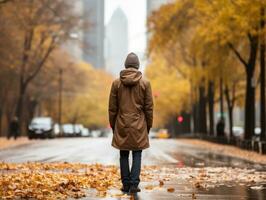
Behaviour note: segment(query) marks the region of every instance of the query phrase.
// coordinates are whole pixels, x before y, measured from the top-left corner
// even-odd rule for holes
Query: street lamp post
[[[62,98],[63,82],[63,70],[61,67],[59,70],[59,99],[58,104],[59,102],[58,109],[58,120],[60,135],[62,135]]]

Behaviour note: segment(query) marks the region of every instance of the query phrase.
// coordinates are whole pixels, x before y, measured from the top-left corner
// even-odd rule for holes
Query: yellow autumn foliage
[[[82,81],[84,85],[77,85],[77,89],[73,92],[68,93],[67,90],[63,95],[63,121],[66,123],[80,123],[86,126],[91,127],[108,127],[108,119],[107,115],[108,105],[109,92],[113,78],[113,77],[102,70],[95,69],[90,65],[81,61],[74,66],[80,75],[74,76],[77,79],[83,79]]]
[[[208,83],[212,82],[214,85],[214,99],[216,99],[219,89],[219,82],[222,78],[224,86],[229,88],[230,92],[234,92],[238,105],[243,106],[245,86],[245,69],[241,66],[242,64],[229,46],[233,43],[243,58],[247,60],[249,53],[249,49],[247,37],[265,34],[265,30],[258,29],[259,22],[261,19],[261,14],[260,10],[266,6],[266,1],[254,0],[255,1],[239,0],[232,1],[230,0],[214,0],[210,1],[206,0],[176,0],[162,6],[159,9],[152,13],[148,20],[148,30],[150,34],[148,46],[148,54],[151,61],[151,65],[155,65],[154,56],[160,54],[168,69],[165,69],[165,73],[171,74],[174,67],[190,84],[192,89],[193,102],[197,102],[199,94],[196,87],[202,86],[206,88],[204,96],[207,97],[207,91]],[[189,103],[191,96],[188,96],[182,100]],[[255,70],[255,76],[258,77],[258,70]],[[181,89],[177,90],[172,93],[178,93]]]
[[[148,65],[145,73],[147,77],[151,82],[154,98],[154,123],[155,127],[159,127],[163,126],[168,122],[169,118],[175,116],[182,111],[186,110],[190,104],[189,100],[190,90],[190,85],[188,80],[183,78],[178,72],[177,68],[169,68],[166,61],[160,56],[157,55],[152,57],[150,64]]]

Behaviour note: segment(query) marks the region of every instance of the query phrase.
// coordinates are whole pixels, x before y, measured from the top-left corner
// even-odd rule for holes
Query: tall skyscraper
[[[146,16],[147,21],[152,12],[160,8],[161,5],[172,2],[174,0],[146,0],[146,11],[147,9],[146,13],[147,17]],[[150,34],[147,34],[147,47],[149,44]]]
[[[70,36],[70,39],[66,42],[62,46],[65,51],[76,60],[82,60],[83,58],[83,53],[82,44],[81,46],[83,35],[83,31],[79,29],[75,29],[77,30],[72,30],[72,31],[69,36]],[[79,16],[83,9],[83,0],[74,0],[76,1],[71,4],[73,8],[73,13],[74,13]]]
[[[105,43],[106,53],[105,51],[106,57],[106,61],[105,59],[106,66],[106,70],[115,76],[118,76],[120,71],[124,68],[124,60],[128,52],[128,22],[127,18],[125,14],[121,8],[117,8],[114,12],[106,28],[106,36]]]
[[[89,21],[88,22],[88,26],[86,25],[83,32],[83,60],[87,62],[92,64],[95,68],[104,68],[105,65],[104,60],[104,37],[105,33],[104,22],[104,0],[83,0],[83,17],[85,22]]]

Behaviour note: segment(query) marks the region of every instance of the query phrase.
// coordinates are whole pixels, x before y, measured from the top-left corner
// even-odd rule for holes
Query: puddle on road
[[[226,186],[221,186],[213,188],[211,188],[205,192],[208,194],[215,194],[216,196],[220,196],[222,197],[226,195],[228,198],[229,199],[238,199],[236,198],[243,199],[248,199],[265,200],[266,198],[266,185],[264,184],[265,185],[260,185],[256,187],[261,187],[261,189],[253,189],[249,187],[247,187],[243,185],[239,185],[230,187]]]
[[[241,199],[251,199],[262,200],[266,199],[266,179],[263,184],[254,182],[250,184],[244,183],[240,183],[232,182],[232,184],[228,183],[221,183],[221,185],[217,184],[213,187],[203,188],[197,188],[193,190],[185,190],[189,187],[177,188],[179,194],[178,199],[187,199],[192,198],[191,194],[195,194],[196,199],[232,199],[240,200]],[[171,155],[180,162],[166,166],[177,168],[187,167],[196,168],[203,168],[201,169],[210,168],[216,169],[223,167],[230,169],[247,169],[252,170],[256,173],[266,174],[266,165],[260,164],[255,163],[238,158],[233,157],[224,155],[207,152],[201,152],[191,151],[190,154],[185,154],[181,152],[177,154],[178,153],[172,153]],[[231,173],[225,170],[224,173]]]
[[[262,190],[254,190],[241,185],[233,186],[221,186],[213,188],[207,189],[199,189],[191,188],[191,186],[183,182],[178,184],[174,183],[167,184],[164,186],[156,189],[150,190],[145,189],[146,183],[142,183],[140,189],[141,187],[141,192],[136,195],[132,196],[131,195],[123,194],[118,190],[114,190],[110,191],[111,195],[104,197],[97,197],[97,193],[93,189],[87,190],[87,197],[82,198],[82,200],[95,200],[99,199],[110,200],[127,200],[125,199],[132,200],[157,200],[168,199],[166,200],[186,199],[211,200],[248,200],[252,199],[257,200],[266,200],[266,193]],[[173,192],[169,192],[166,190],[170,187],[175,189]]]
[[[178,153],[171,153],[171,156],[178,160],[178,164],[179,166],[198,167],[232,167],[243,168],[254,169],[258,171],[265,171],[266,173],[266,165],[255,163],[239,158],[229,156],[220,154],[216,154],[208,152],[201,152],[203,151],[197,152],[195,151],[190,154]]]

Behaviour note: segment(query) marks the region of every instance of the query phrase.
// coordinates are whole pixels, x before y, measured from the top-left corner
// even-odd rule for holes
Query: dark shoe
[[[124,186],[121,188],[121,190],[122,192],[127,193],[129,192],[130,188],[130,186],[126,186],[128,185]]]
[[[131,186],[129,192],[129,193],[133,194],[141,191],[141,189],[137,186]]]

